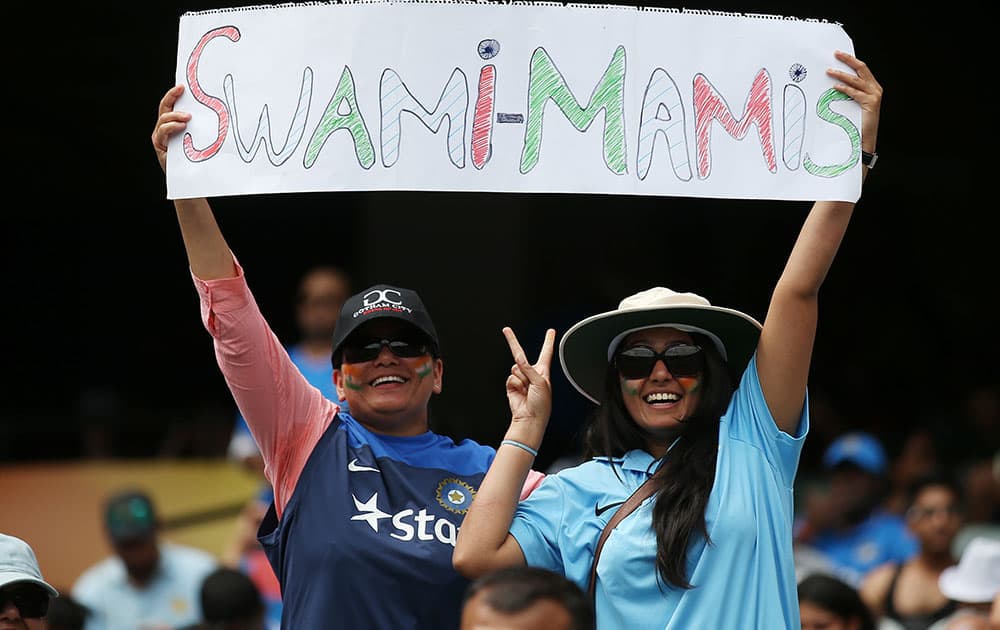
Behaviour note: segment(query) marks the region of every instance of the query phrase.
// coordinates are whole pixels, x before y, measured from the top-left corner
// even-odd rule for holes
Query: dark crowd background
[[[204,331],[172,207],[149,141],[159,99],[173,82],[178,21],[182,12],[251,3],[153,2],[67,8],[8,24],[9,115],[4,130],[11,193],[4,209],[4,372],[0,417],[0,463],[107,457],[222,457],[235,410]],[[294,339],[293,303],[296,278],[309,266],[326,261],[346,268],[359,288],[383,281],[418,288],[436,321],[445,358],[444,393],[432,402],[433,423],[442,432],[496,445],[510,420],[503,384],[512,361],[500,328],[510,324],[533,355],[548,325],[561,333],[581,317],[615,307],[620,298],[655,284],[692,292],[763,319],[772,288],[810,204],[806,203],[592,195],[368,192],[295,194],[214,199],[215,211],[266,316],[284,342]],[[984,406],[997,422],[996,208],[979,164],[993,160],[989,88],[997,64],[988,23],[972,3],[920,8],[896,2],[703,2],[687,8],[775,14],[840,22],[885,89],[878,148],[881,160],[870,176],[844,244],[821,292],[821,314],[810,385],[813,425],[802,463],[811,467],[832,437],[850,428],[866,428],[882,437],[891,453],[914,426],[929,426],[954,456],[988,446],[970,420]],[[540,468],[575,449],[577,431],[588,408],[555,367],[555,414],[539,462]],[[686,6],[659,1],[646,6]]]

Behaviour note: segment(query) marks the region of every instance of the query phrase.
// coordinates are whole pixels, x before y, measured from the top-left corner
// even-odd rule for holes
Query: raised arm
[[[525,558],[517,541],[508,533],[523,486],[535,459],[529,449],[537,450],[542,441],[551,411],[552,399],[550,369],[556,331],[548,330],[537,362],[532,367],[511,328],[504,328],[503,332],[509,344],[515,363],[507,380],[506,387],[512,414],[511,424],[460,528],[453,557],[453,564],[457,571],[467,577],[474,578],[496,568],[525,564]]]
[[[194,275],[203,280],[236,277],[235,263],[230,250],[217,224],[207,199],[203,198],[173,200],[191,270]],[[166,173],[166,162],[169,137],[183,131],[191,117],[190,113],[175,111],[174,107],[184,88],[182,84],[170,89],[161,100],[156,124],[151,139],[162,170]]]
[[[789,433],[794,433],[804,404],[807,381],[817,323],[818,293],[843,238],[855,204],[850,202],[816,201],[807,217],[774,290],[757,349],[757,366],[763,393],[773,417],[779,428]],[[862,150],[871,153],[875,152],[882,88],[864,62],[847,53],[837,51],[836,58],[851,68],[853,73],[830,68],[827,73],[839,82],[834,88],[855,100],[862,108]],[[862,167],[862,178],[867,175],[868,167]]]
[[[335,415],[337,408],[303,377],[261,314],[242,276],[242,272],[222,234],[207,199],[176,199],[174,203],[191,271],[200,296],[203,323],[213,338],[217,362],[265,460],[265,473],[273,487],[279,516],[292,493],[310,452]],[[151,138],[161,169],[165,172],[169,137],[184,131],[191,115],[173,109],[184,88],[179,85],[170,89],[160,102],[158,116]]]

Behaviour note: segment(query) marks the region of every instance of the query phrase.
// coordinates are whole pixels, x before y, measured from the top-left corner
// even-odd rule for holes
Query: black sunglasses
[[[678,343],[669,346],[659,353],[647,346],[634,346],[623,350],[617,353],[614,360],[614,365],[622,376],[629,379],[639,379],[649,376],[658,361],[662,360],[672,376],[695,376],[703,371],[705,362],[702,347],[684,343]]]
[[[32,583],[16,583],[16,584],[0,587],[0,609],[5,608],[9,602],[16,606],[22,618],[43,618],[47,614],[49,605],[49,594],[44,588]]]
[[[371,338],[350,342],[343,347],[343,361],[349,363],[358,363],[371,361],[377,358],[383,347],[387,347],[391,353],[400,358],[415,358],[431,353],[429,342],[415,337],[400,337],[393,339],[379,339]]]

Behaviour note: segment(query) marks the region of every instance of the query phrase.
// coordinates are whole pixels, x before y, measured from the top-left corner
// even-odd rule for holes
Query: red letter
[[[194,148],[191,134],[186,132],[183,137],[183,144],[185,153],[189,160],[196,162],[207,160],[218,152],[228,133],[230,123],[228,111],[223,101],[204,92],[199,83],[197,75],[198,63],[206,45],[213,39],[220,36],[224,36],[234,42],[240,40],[240,34],[237,28],[232,26],[216,28],[203,36],[189,57],[186,75],[192,96],[199,102],[216,112],[219,122],[217,138],[207,149],[199,150]]]
[[[491,65],[482,66],[479,82],[478,95],[474,112],[471,143],[472,161],[476,169],[482,169],[491,156],[491,137],[495,82],[495,66]]]
[[[745,136],[750,123],[756,123],[763,154],[770,172],[775,173],[777,169],[773,140],[771,98],[771,85],[769,77],[765,69],[761,69],[753,81],[743,116],[740,121],[736,121],[726,105],[714,88],[701,73],[694,77],[694,107],[696,118],[696,142],[698,173],[701,179],[706,178],[710,171],[711,160],[709,150],[709,142],[712,120],[717,118],[729,134],[740,141]]]

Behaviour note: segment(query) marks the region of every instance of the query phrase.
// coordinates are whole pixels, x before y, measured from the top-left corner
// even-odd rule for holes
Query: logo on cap
[[[403,305],[402,298],[402,294],[397,290],[388,288],[386,289],[377,289],[370,291],[363,296],[362,307],[353,314],[355,318],[381,311],[388,311],[412,313],[412,309]]]
[[[363,297],[363,305],[367,307],[379,302],[386,302],[397,305],[402,305],[401,297],[402,297],[400,292],[394,289],[385,289],[383,290],[372,290]],[[389,295],[390,293],[395,295],[397,299],[396,300],[390,299]]]

